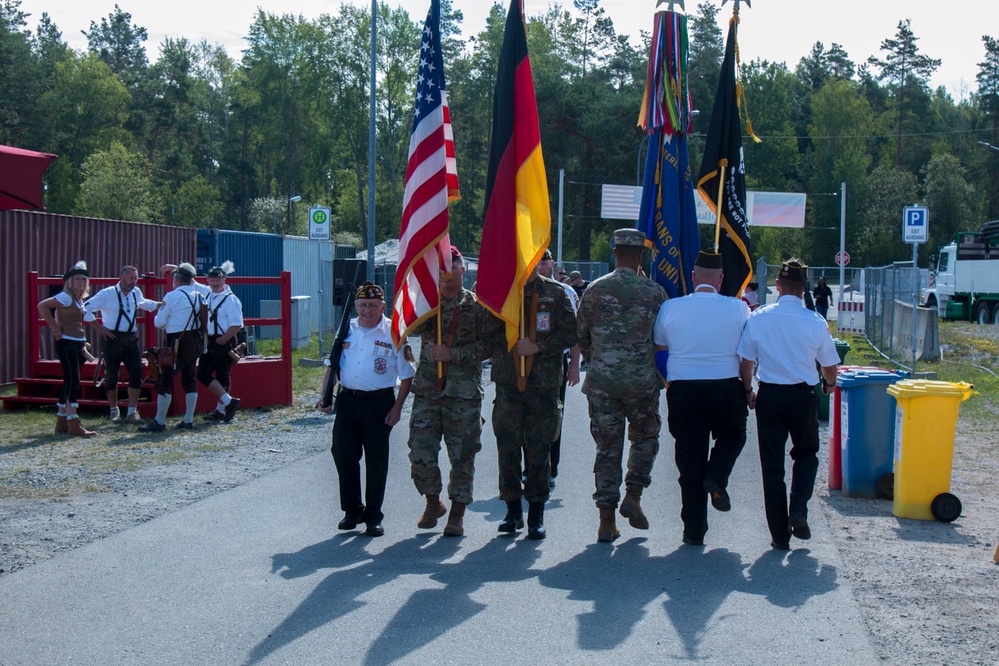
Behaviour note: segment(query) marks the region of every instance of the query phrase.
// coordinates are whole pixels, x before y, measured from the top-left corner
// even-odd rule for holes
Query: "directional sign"
[[[330,209],[322,207],[313,207],[309,209],[309,236],[310,240],[330,240]]]
[[[903,211],[903,242],[908,243],[919,244],[928,242],[928,211],[927,207],[912,206],[910,207],[905,207]]]
[[[835,256],[835,263],[840,266],[847,266],[850,262],[850,257],[849,253],[845,252],[837,252]]]

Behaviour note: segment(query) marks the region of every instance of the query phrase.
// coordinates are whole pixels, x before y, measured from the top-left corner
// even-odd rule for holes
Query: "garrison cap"
[[[699,252],[695,261],[695,266],[706,269],[722,269],[723,267],[722,258],[720,254],[711,252],[699,251]]]
[[[86,262],[82,260],[80,260],[64,273],[63,280],[65,281],[76,275],[82,275],[89,278],[89,273]]]
[[[645,234],[637,229],[631,228],[616,229],[613,235],[614,247],[644,247],[646,238]]]
[[[801,282],[805,282],[807,278],[807,266],[803,264],[800,260],[793,259],[782,263],[778,278],[791,281]]]
[[[543,255],[542,260],[543,261],[554,261],[553,256],[550,250],[546,248]]]
[[[384,300],[384,292],[381,287],[369,281],[365,281],[358,289],[356,293],[356,299],[373,299]]]
[[[184,276],[188,278],[194,278],[196,274],[196,270],[193,265],[187,262],[183,262],[176,267],[172,272],[172,274],[178,274]]]

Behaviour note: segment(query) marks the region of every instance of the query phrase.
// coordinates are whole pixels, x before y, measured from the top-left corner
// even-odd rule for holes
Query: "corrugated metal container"
[[[266,277],[278,277],[282,270],[282,236],[273,234],[213,229],[198,229],[197,234],[197,267],[199,275],[205,275],[212,266],[219,266],[226,260],[232,261],[235,268],[234,276],[247,277],[261,276]],[[242,303],[244,317],[260,317],[260,300],[280,300],[280,288],[276,285],[233,285],[232,290]]]
[[[38,316],[34,306],[48,294],[30,295],[26,293],[26,276],[29,271],[37,271],[40,276],[60,276],[80,258],[87,261],[91,277],[116,277],[122,265],[135,264],[141,273],[155,273],[163,263],[177,263],[182,257],[194,257],[197,231],[193,229],[122,221],[86,218],[26,211],[0,211],[0,278],[4,287],[0,291],[0,384],[10,383],[15,377],[28,376],[27,317]],[[146,294],[151,298],[159,298],[161,294]]]
[[[285,236],[283,250],[283,269],[292,274],[292,296],[309,296],[312,300],[310,323],[312,332],[318,331],[321,324],[324,335],[331,334],[335,331],[335,314],[332,299],[333,272],[332,265],[333,258],[352,258],[356,253],[354,246],[338,245],[328,241],[314,241],[304,237]]]

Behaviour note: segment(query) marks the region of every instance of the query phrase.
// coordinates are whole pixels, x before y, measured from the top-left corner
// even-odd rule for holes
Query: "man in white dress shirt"
[[[818,396],[814,388],[820,379],[817,364],[821,367],[822,390],[828,394],[835,385],[839,356],[824,318],[805,307],[804,300],[807,267],[799,259],[791,259],[783,263],[776,282],[777,302],[757,310],[747,323],[738,347],[738,354],[748,362],[758,361],[759,388],[755,403],[766,515],[774,550],[788,550],[790,536],[809,540],[811,533],[807,521],[807,503],[812,495],[818,464]],[[789,435],[791,440],[792,478],[789,498],[785,481],[785,446]]]
[[[202,340],[200,319],[203,300],[194,285],[195,268],[190,263],[184,262],[172,270],[173,289],[164,296],[164,305],[157,313],[154,320],[156,327],[166,331],[166,346],[175,349],[175,364],[162,367],[157,384],[157,414],[153,420],[139,428],[141,432],[157,432],[165,429],[166,417],[171,404],[175,371],[181,372],[181,386],[185,393],[185,415],[178,428],[193,429],[193,416],[197,401],[196,364],[202,350]]]
[[[668,349],[667,380],[668,427],[675,440],[675,457],[681,490],[683,543],[700,547],[707,529],[707,503],[710,494],[713,507],[721,511],[730,511],[731,505],[726,488],[733,467],[745,444],[748,407],[752,405],[752,361],[742,361],[736,350],[750,312],[742,300],[718,294],[723,280],[722,261],[719,254],[699,252],[693,272],[694,293],[666,301],[661,307],[654,329],[654,341],[659,350]]]
[[[391,338],[391,320],[384,316],[385,305],[383,288],[366,281],[357,290],[355,304],[358,317],[351,320],[349,331],[343,345],[339,376],[329,376],[325,381],[340,382],[331,448],[338,475],[341,508],[345,515],[338,525],[339,530],[352,530],[360,523],[366,523],[365,535],[375,537],[384,535],[382,506],[387,479],[390,431],[400,421],[403,404],[409,394],[415,372],[414,358],[408,343],[397,350]],[[360,466],[362,453],[366,462],[366,486],[362,502]],[[400,388],[397,396],[394,391],[398,382]]]
[[[110,422],[115,423],[144,423],[136,411],[142,383],[142,364],[137,331],[137,322],[141,310],[148,312],[155,311],[159,304],[155,301],[146,299],[137,285],[138,270],[135,266],[127,265],[120,270],[118,283],[101,290],[85,303],[86,313],[84,320],[93,324],[103,341],[103,357],[106,371],[105,388],[110,408]],[[118,405],[118,373],[120,364],[125,364],[128,375],[128,398],[127,413],[123,420]],[[96,313],[101,315],[98,323]]]
[[[231,386],[229,352],[236,347],[235,337],[244,325],[241,303],[225,282],[226,276],[234,270],[232,262],[227,261],[220,267],[214,267],[209,270],[207,279],[210,291],[206,298],[207,304],[207,329],[208,339],[207,348],[199,359],[197,377],[218,399],[216,409],[205,417],[206,421],[231,421],[240,404],[240,399],[232,397],[229,393]]]

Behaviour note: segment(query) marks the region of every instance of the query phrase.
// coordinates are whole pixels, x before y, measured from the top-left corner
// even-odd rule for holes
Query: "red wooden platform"
[[[282,332],[281,357],[247,357],[232,368],[232,394],[241,399],[241,409],[291,404],[292,357],[291,342],[291,273],[286,271],[278,277],[232,277],[227,279],[227,284],[278,284],[281,288],[281,318],[248,318],[244,320],[246,326],[280,325]],[[43,347],[51,353],[52,341],[50,330],[37,315],[37,303],[46,297],[50,287],[63,287],[61,278],[40,278],[34,271],[27,274],[28,301],[31,305],[27,316],[30,377],[15,379],[17,394],[0,397],[5,411],[34,406],[55,405],[62,383],[62,373],[59,361],[42,357]],[[92,381],[96,362],[86,362],[81,371],[81,390],[78,402],[81,408],[107,411],[108,405],[104,387],[95,388]],[[154,327],[152,313],[137,319],[141,337],[140,348],[150,348],[162,345],[164,335]],[[160,300],[167,289],[167,280],[149,275],[140,278],[139,286],[147,298]],[[150,418],[155,414],[157,390],[147,379],[143,384],[138,409],[143,417]],[[197,412],[208,412],[215,408],[216,397],[199,382]],[[171,415],[184,414],[185,398],[178,373],[175,377]],[[127,404],[127,372],[121,367],[119,374],[119,407]],[[116,283],[118,278],[91,278],[91,292]]]

